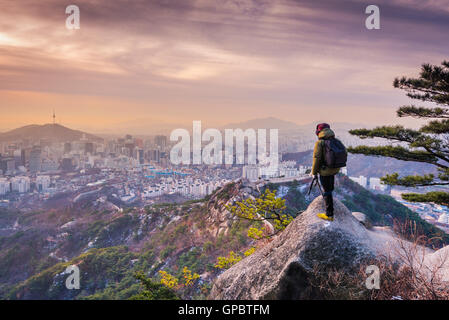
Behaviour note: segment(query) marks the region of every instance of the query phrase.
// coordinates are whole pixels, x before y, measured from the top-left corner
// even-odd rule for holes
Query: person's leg
[[[325,202],[326,208],[326,215],[329,217],[333,217],[334,210],[333,203],[333,197],[332,193],[334,189],[334,177],[333,175],[329,176],[321,176],[320,174],[320,181],[323,188],[323,197]]]

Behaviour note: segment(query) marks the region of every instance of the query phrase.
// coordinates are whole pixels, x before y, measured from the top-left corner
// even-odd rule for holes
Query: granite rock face
[[[334,222],[328,222],[316,217],[317,213],[324,212],[324,202],[321,196],[313,201],[305,212],[300,215],[279,235],[268,244],[233,266],[218,277],[211,291],[210,299],[234,299],[238,300],[253,299],[310,299],[315,297],[308,280],[315,265],[319,266],[321,270],[328,268],[336,268],[346,270],[354,270],[361,262],[373,258],[382,253],[390,238],[385,236],[379,237],[376,233],[365,228],[340,201],[334,199],[335,217]]]

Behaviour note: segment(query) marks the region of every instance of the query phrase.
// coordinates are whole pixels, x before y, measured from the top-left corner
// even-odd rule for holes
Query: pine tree
[[[397,111],[397,117],[410,117],[430,120],[418,130],[409,129],[402,126],[383,126],[372,129],[359,129],[351,130],[350,133],[363,139],[370,138],[383,138],[393,142],[389,145],[369,147],[365,146],[351,147],[347,149],[351,153],[395,158],[399,160],[429,163],[438,168],[438,175],[430,174],[408,176],[400,177],[398,173],[388,174],[380,179],[386,184],[409,187],[432,186],[438,186],[449,185],[449,61],[443,61],[441,66],[423,64],[418,78],[396,78],[392,86],[406,91],[408,97],[425,102],[435,103],[435,107],[419,107],[412,105],[400,107]],[[449,193],[439,191],[422,194],[412,193],[406,193],[402,195],[403,199],[414,202],[430,202],[449,206]]]

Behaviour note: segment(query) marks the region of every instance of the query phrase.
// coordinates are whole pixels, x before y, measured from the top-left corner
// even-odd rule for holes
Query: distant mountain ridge
[[[77,130],[71,129],[58,124],[45,124],[43,125],[30,125],[11,130],[11,131],[0,133],[0,141],[4,142],[9,141],[13,141],[27,139],[32,140],[49,139],[60,142],[64,142],[75,141],[79,140],[84,137],[89,140],[100,142],[104,140],[97,136]]]
[[[236,123],[230,123],[222,127],[232,129],[237,128],[246,129],[250,128],[257,129],[278,129],[284,131],[290,131],[305,132],[310,133],[314,136],[316,125],[319,123],[325,122],[329,123],[332,129],[345,132],[351,129],[362,127],[367,127],[366,125],[358,123],[334,122],[329,120],[325,121],[324,120],[312,122],[307,124],[298,124],[292,121],[288,121],[279,119],[274,117],[269,117],[265,118],[261,118],[244,121]]]
[[[264,118],[254,119],[242,122],[236,123],[231,123],[224,126],[223,128],[234,129],[238,128],[245,129],[251,128],[258,129],[269,129],[292,130],[297,130],[299,127],[299,125],[291,121],[287,121],[272,117],[267,117],[269,118]]]

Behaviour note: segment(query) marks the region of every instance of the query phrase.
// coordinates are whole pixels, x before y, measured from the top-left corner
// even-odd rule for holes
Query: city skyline
[[[119,126],[141,126],[188,125],[193,120],[199,120],[217,127],[230,123],[271,116],[301,124],[309,123],[318,119],[341,122],[373,123],[417,123],[407,119],[397,119],[394,112],[398,106],[411,103],[402,91],[392,87],[392,80],[399,75],[416,76],[421,63],[439,64],[448,54],[449,5],[447,0],[425,2],[400,0],[376,2],[381,11],[381,30],[365,29],[367,1],[283,1],[187,1],[183,2],[151,1],[116,2],[82,0],[77,2],[81,12],[81,29],[68,31],[65,26],[65,4],[52,0],[45,0],[36,5],[30,1],[13,2],[1,1],[2,21],[0,28],[1,108],[0,132],[33,123],[50,123],[50,116],[55,108],[60,124],[94,133],[110,131]]]

